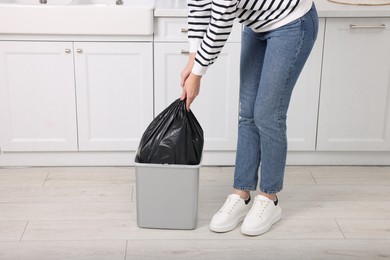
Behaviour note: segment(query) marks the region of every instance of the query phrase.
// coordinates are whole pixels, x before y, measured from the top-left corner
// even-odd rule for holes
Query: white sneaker
[[[235,194],[230,194],[222,207],[213,217],[210,223],[210,230],[217,232],[225,232],[233,230],[239,223],[243,221],[246,215],[249,210],[249,204],[247,205],[244,200],[239,195]]]
[[[254,200],[252,207],[250,211],[247,215],[241,227],[241,232],[246,235],[253,236],[261,235],[269,230],[274,223],[278,222],[281,218],[281,209],[279,205],[275,205],[274,201],[273,201],[266,197],[261,195],[257,195]]]

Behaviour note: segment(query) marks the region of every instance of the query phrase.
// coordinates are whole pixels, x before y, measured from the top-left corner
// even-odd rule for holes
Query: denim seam
[[[301,35],[295,54],[294,58],[289,68],[288,76],[284,84],[284,90],[282,96],[281,96],[279,105],[278,110],[278,123],[280,128],[282,128],[283,127],[282,122],[282,105],[285,98],[285,94],[287,90],[287,83],[290,81],[293,69],[296,65],[298,58],[298,56],[301,51],[304,42],[304,38],[306,33],[305,27],[306,29],[305,23],[307,22],[302,18],[300,18],[301,22]],[[283,188],[283,181],[281,185],[281,186],[276,188],[276,189],[271,190],[267,190],[261,187],[261,184],[260,186],[260,190],[268,194],[274,194],[280,192]],[[283,133],[285,136],[285,131]]]
[[[315,42],[318,32],[318,28],[316,33],[315,29],[316,27],[315,24],[314,20],[315,20],[312,13],[313,9],[313,6],[312,9],[308,12],[310,16],[312,21],[313,31],[313,39]],[[314,3],[313,1],[313,5],[314,7]]]
[[[236,189],[246,191],[250,191],[248,190],[253,191],[257,190],[256,189],[256,186],[248,187],[241,187],[234,185],[233,184],[233,188]]]
[[[268,191],[264,189],[260,188],[260,191],[265,193],[268,194],[275,194],[281,191],[282,189],[282,188],[271,191]]]
[[[282,122],[282,108],[283,100],[285,99],[285,95],[287,88],[287,83],[290,80],[293,68],[296,64],[298,57],[298,53],[300,53],[303,44],[303,40],[305,35],[304,25],[305,21],[301,18],[301,27],[302,31],[298,46],[297,50],[295,54],[294,59],[289,69],[289,73],[284,84],[284,90],[282,96],[281,96],[279,105],[278,110],[278,122],[279,128],[282,128],[283,127]]]

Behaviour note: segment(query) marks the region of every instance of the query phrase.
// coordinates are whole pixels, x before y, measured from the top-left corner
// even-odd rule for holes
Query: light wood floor
[[[390,167],[288,167],[285,176],[285,189],[279,196],[284,218],[266,234],[258,237],[248,237],[241,234],[238,228],[229,233],[217,234],[209,231],[208,224],[213,214],[219,209],[226,197],[231,191],[233,168],[225,167],[201,167],[200,177],[198,223],[197,229],[189,231],[141,229],[137,227],[135,195],[135,169],[130,167],[91,167],[61,168],[50,168],[0,169],[0,259],[36,260],[79,259],[87,260],[162,259],[273,259],[390,259]]]

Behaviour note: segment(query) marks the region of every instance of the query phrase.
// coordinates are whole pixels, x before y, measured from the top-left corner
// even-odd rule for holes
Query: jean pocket
[[[290,28],[299,27],[300,29],[301,25],[301,18],[298,18],[282,26],[281,29]]]

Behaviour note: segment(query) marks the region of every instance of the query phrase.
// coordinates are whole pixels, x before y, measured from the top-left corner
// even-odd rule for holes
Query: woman
[[[188,19],[190,50],[189,60],[181,75],[182,92],[181,99],[185,99],[188,111],[195,97],[199,94],[201,78],[206,72],[208,67],[216,60],[230,33],[235,19],[244,25],[242,36],[240,68],[239,126],[233,190],[221,208],[213,217],[210,223],[210,229],[215,232],[223,232],[232,231],[242,220],[241,233],[248,235],[259,235],[268,231],[273,224],[281,219],[281,210],[276,194],[282,190],[287,150],[286,125],[286,115],[293,89],[314,44],[318,29],[318,16],[312,0],[188,0],[189,14]],[[250,191],[256,190],[258,183],[258,171],[261,162],[261,179],[259,185],[260,191],[249,208]]]

